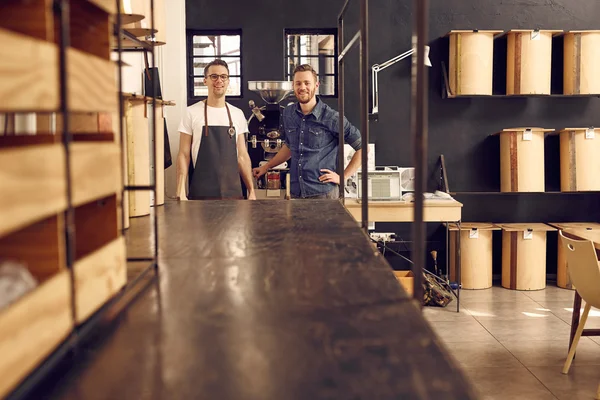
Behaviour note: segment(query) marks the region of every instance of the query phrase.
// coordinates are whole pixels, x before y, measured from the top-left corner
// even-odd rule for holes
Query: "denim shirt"
[[[290,170],[290,192],[295,197],[309,197],[326,194],[338,186],[333,183],[321,183],[318,177],[324,174],[320,169],[328,169],[337,173],[338,150],[339,144],[339,129],[338,112],[334,110],[317,97],[317,104],[309,115],[303,115],[299,104],[295,103],[286,107],[283,112],[281,129],[282,137],[291,151]],[[350,144],[353,149],[357,150],[361,148],[361,136],[359,130],[355,127],[344,117],[344,135],[345,143]]]

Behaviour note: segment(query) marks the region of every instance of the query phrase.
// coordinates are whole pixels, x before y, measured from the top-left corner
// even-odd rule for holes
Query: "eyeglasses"
[[[222,75],[216,74],[210,74],[209,76],[212,81],[217,81],[219,77],[220,78],[224,81],[227,81],[229,78],[230,77],[226,74],[220,74]]]

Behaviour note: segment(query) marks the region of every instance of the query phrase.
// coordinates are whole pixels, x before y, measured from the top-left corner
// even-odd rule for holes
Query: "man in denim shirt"
[[[316,72],[311,66],[306,64],[297,66],[294,71],[294,92],[298,102],[285,108],[282,116],[281,133],[285,143],[277,154],[266,164],[253,170],[255,178],[262,176],[270,169],[286,161],[291,158],[290,169],[290,194],[295,198],[328,199],[339,199],[339,190],[340,178],[336,171],[339,141],[339,126],[338,113],[314,95],[319,84]],[[360,165],[362,146],[360,132],[344,116],[344,140],[356,151],[344,172],[344,176],[350,176],[354,174]]]

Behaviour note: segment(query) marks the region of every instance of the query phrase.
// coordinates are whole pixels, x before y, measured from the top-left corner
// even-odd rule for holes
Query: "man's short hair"
[[[295,67],[293,74],[294,75],[298,72],[304,72],[308,71],[312,72],[315,82],[318,82],[318,78],[317,73],[311,65],[307,64],[302,64]]]
[[[228,64],[224,61],[221,59],[215,59],[207,64],[204,70],[204,76],[207,77],[208,75],[208,71],[211,66],[222,66],[226,68],[228,73],[229,73],[229,71]]]

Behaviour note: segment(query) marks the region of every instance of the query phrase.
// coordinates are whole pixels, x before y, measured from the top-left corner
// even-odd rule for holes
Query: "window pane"
[[[292,75],[296,65],[309,64],[316,70],[320,77],[321,84],[319,94],[324,95],[335,95],[335,90],[336,80],[335,76],[323,76],[326,74],[335,74],[335,65],[336,61],[335,52],[335,35],[314,35],[288,34],[286,40],[288,58],[286,58],[286,75]]]
[[[228,64],[229,72],[230,75],[241,75],[241,59],[238,57],[218,57]],[[193,60],[193,75],[204,75],[204,69],[207,64],[213,60],[213,57],[207,58],[203,58],[195,57]]]
[[[193,56],[211,56],[213,57],[231,55],[240,55],[240,35],[194,35],[193,38]]]
[[[229,85],[227,90],[226,95],[233,96],[237,96],[241,95],[241,77],[229,77]],[[208,90],[203,81],[203,77],[194,77],[194,96],[208,96]]]

